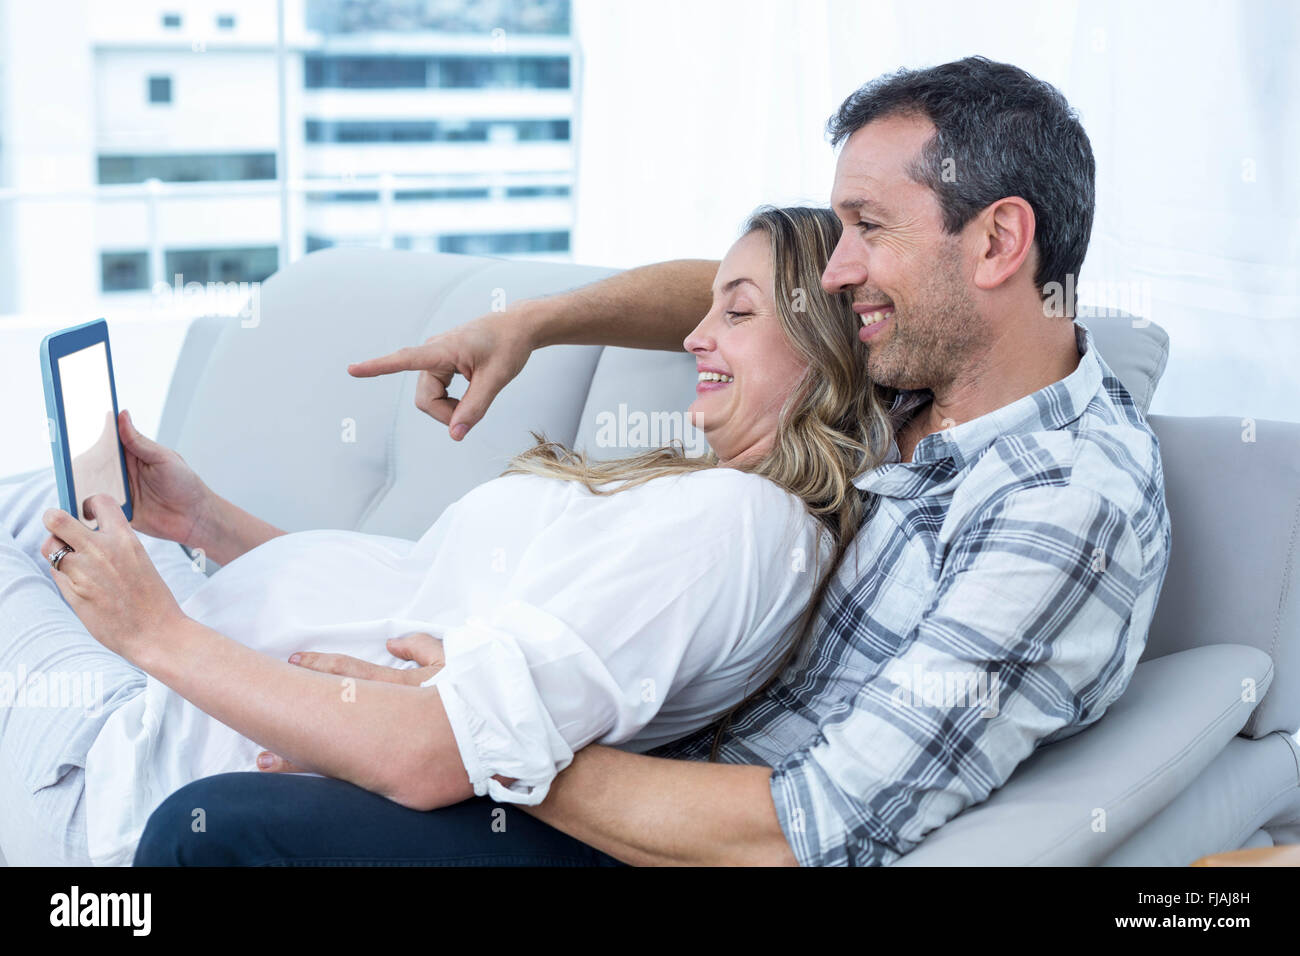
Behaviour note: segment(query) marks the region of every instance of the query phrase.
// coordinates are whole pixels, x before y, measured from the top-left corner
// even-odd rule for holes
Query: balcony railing
[[[143,204],[145,228],[142,235],[126,226],[115,231],[113,248],[145,248],[148,252],[150,284],[169,280],[164,264],[166,248],[203,242],[204,236],[169,234],[163,220],[167,204],[204,200],[279,199],[287,193],[292,207],[287,218],[272,212],[265,221],[264,241],[288,250],[281,267],[306,253],[306,233],[319,230],[319,218],[309,223],[313,204],[339,202],[341,197],[355,197],[375,212],[373,230],[336,237],[341,242],[395,248],[395,235],[411,233],[415,224],[410,213],[416,209],[432,209],[444,202],[462,212],[478,201],[489,205],[523,203],[555,209],[557,204],[572,202],[555,190],[573,190],[573,172],[493,172],[482,173],[400,176],[389,173],[372,176],[328,176],[292,179],[286,184],[274,180],[171,183],[153,179],[140,183],[40,190],[0,189],[0,204],[82,201],[108,207],[134,203]],[[359,220],[347,200],[349,214],[342,220],[355,225]],[[436,233],[446,222],[429,223],[427,232]],[[453,232],[464,233],[465,225],[456,222]],[[279,235],[280,228],[287,223],[290,235]],[[565,229],[570,223],[555,223]]]

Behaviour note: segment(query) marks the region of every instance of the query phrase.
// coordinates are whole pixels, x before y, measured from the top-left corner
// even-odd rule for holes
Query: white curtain
[[[1300,6],[1283,0],[1160,2],[1003,2],[792,0],[576,0],[575,27],[580,45],[576,261],[623,266],[682,256],[720,257],[748,212],[759,203],[827,202],[835,160],[823,133],[826,119],[850,91],[882,72],[979,54],[1014,63],[1059,87],[1080,113],[1098,161],[1098,205],[1090,252],[1080,278],[1082,300],[1138,311],[1171,334],[1171,360],[1152,407],[1158,413],[1300,420],[1300,14]]]

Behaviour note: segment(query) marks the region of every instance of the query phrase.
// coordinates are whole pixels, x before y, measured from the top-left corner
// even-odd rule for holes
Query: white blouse
[[[342,653],[383,665],[409,667],[386,652],[385,639],[424,630],[442,639],[446,663],[424,686],[437,686],[474,792],[507,802],[538,804],[577,750],[594,741],[642,752],[706,726],[765,680],[811,597],[817,569],[830,555],[830,537],[797,498],[765,479],[726,467],[659,478],[615,494],[593,495],[578,483],[527,475],[510,475],[485,483],[449,507],[418,541],[334,529],[300,532],[274,538],[221,568],[181,606],[194,619],[281,661],[298,649]],[[87,828],[92,860],[101,865],[129,864],[148,815],[174,790],[198,778],[229,771],[254,770],[258,747],[150,677],[143,692],[115,709],[89,752],[86,770]],[[519,780],[509,789],[493,779],[496,774]]]

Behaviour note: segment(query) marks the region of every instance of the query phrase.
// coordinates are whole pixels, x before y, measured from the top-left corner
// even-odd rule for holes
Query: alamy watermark
[[[918,664],[913,664],[911,671],[899,667],[885,675],[897,685],[889,696],[899,706],[922,708],[979,708],[981,717],[988,718],[996,717],[1000,709],[1000,673],[980,670],[939,671],[924,669]]]
[[[151,292],[154,309],[163,310],[182,310],[197,314],[234,316],[240,318],[242,328],[254,328],[260,324],[260,304],[261,282],[224,282],[185,282],[182,274],[176,273],[172,285],[160,280],[152,286]]]
[[[1131,317],[1133,328],[1144,328],[1152,323],[1152,284],[1144,279],[1121,282],[1077,280],[1073,273],[1067,275],[1064,283],[1054,281],[1046,283],[1043,288],[1043,308],[1045,316],[1054,317],[1066,316],[1073,305],[1077,310],[1087,310],[1091,317]]]
[[[102,710],[104,698],[104,680],[102,672],[29,671],[21,663],[16,671],[0,671],[0,708],[40,708],[63,709],[80,708],[89,716],[98,715]]]
[[[619,403],[616,412],[607,410],[597,413],[595,445],[600,448],[649,449],[663,447],[674,441],[680,441],[688,457],[697,457],[707,452],[707,442],[702,431],[690,422],[686,413],[678,411],[629,411],[627,403]]]

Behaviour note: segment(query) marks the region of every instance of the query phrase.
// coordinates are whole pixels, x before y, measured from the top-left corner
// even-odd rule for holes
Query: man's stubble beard
[[[937,393],[945,391],[957,377],[976,363],[988,346],[990,332],[976,310],[960,268],[960,253],[955,239],[945,247],[928,279],[901,310],[895,299],[892,326],[887,341],[877,346],[867,343],[867,361],[869,374],[878,384],[899,389],[929,389]]]

